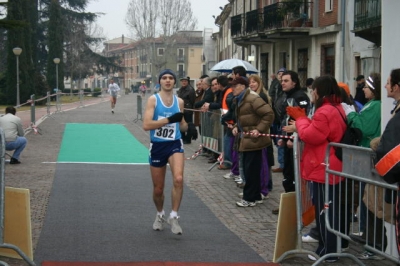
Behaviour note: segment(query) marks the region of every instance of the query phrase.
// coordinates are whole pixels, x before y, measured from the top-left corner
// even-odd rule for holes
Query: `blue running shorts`
[[[165,166],[168,162],[169,157],[175,153],[182,153],[184,152],[182,140],[180,139],[178,140],[162,142],[154,142],[150,143],[149,154],[149,164],[154,167],[161,167]]]

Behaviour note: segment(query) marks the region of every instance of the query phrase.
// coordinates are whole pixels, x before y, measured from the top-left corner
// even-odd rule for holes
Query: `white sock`
[[[177,215],[179,214],[175,211],[171,211],[170,216],[172,218],[179,216]]]
[[[157,215],[162,216],[166,215],[165,214],[165,212],[163,209],[161,212],[157,212]]]

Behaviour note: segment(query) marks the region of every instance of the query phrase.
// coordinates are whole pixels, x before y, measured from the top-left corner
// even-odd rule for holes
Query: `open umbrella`
[[[243,66],[246,70],[247,73],[250,74],[258,73],[259,71],[252,65],[249,62],[238,59],[228,59],[220,62],[215,65],[210,69],[211,71],[222,72],[232,72],[232,68],[236,67],[237,66]]]

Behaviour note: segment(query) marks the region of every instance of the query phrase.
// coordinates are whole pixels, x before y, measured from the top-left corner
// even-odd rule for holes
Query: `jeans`
[[[24,137],[16,137],[18,138],[14,141],[6,142],[6,150],[9,151],[14,150],[13,156],[12,157],[18,160],[22,151],[23,151],[26,146],[27,142],[27,139]]]
[[[278,158],[279,168],[283,169],[285,164],[284,163],[284,156],[285,148],[283,147],[278,146],[277,148],[278,152]]]

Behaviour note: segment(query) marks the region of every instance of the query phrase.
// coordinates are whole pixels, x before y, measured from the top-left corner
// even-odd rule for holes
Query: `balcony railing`
[[[178,55],[176,58],[177,62],[185,62],[185,56],[183,55]]]
[[[234,36],[241,35],[242,31],[242,16],[240,13],[239,15],[233,16],[231,18],[231,35]]]
[[[381,26],[381,0],[355,0],[355,4],[354,25],[354,30],[358,30],[372,28]]]
[[[249,12],[231,17],[231,34],[233,37],[249,35],[255,33],[263,32],[267,30],[289,27],[312,27],[312,12],[313,4],[312,2],[294,1],[285,1],[266,6],[262,9],[249,11]]]
[[[264,29],[270,29],[286,27],[312,27],[312,16],[313,2],[286,1],[277,3],[264,7]]]
[[[184,71],[178,71],[177,75],[179,78],[186,77],[186,72]]]

